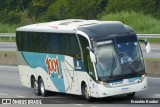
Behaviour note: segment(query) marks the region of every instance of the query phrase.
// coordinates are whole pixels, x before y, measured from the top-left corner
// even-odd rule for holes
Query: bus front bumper
[[[145,77],[142,82],[140,82],[135,84],[129,85],[118,87],[110,88],[112,87],[107,87],[103,85],[99,84],[98,85],[99,97],[98,95],[99,98],[104,97],[112,96],[124,94],[135,92],[142,91],[147,89],[147,78]]]

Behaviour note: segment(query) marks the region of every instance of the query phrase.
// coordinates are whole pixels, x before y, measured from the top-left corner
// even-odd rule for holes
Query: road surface
[[[0,42],[0,51],[16,51],[17,50],[16,47],[16,43],[14,42]]]
[[[34,93],[33,89],[28,88],[21,85],[19,77],[18,69],[17,67],[7,66],[2,66],[1,64],[0,69],[0,98],[43,98],[40,96],[36,96]],[[111,98],[101,99],[100,99],[93,104],[86,104],[86,101],[82,98],[79,96],[65,94],[51,93],[51,95],[46,98],[53,98],[52,101],[54,103],[62,104],[66,104],[67,103],[66,107],[70,107],[74,106],[79,107],[108,107],[116,106],[118,107],[131,106],[129,107],[136,106],[137,105],[131,104],[127,105],[123,105],[124,102],[128,100],[128,98],[124,96],[119,96]],[[140,92],[137,92],[135,98],[160,98],[160,78],[154,77],[148,77],[148,90]],[[153,106],[150,103],[149,105],[143,104],[145,105],[140,104],[141,107]],[[157,106],[157,107],[160,105],[156,104],[153,104],[154,107]],[[59,107],[63,106],[64,105],[59,105]],[[7,107],[11,106],[9,105],[7,105]],[[114,105],[115,104],[117,105]]]

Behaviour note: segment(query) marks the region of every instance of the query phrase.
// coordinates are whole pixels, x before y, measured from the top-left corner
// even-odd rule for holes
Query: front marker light
[[[105,86],[105,87],[109,87],[110,89],[111,85],[110,87],[109,83],[101,81],[98,81],[98,83]]]
[[[138,83],[142,82],[145,77],[146,77],[144,73],[140,78],[138,82]]]
[[[99,84],[103,85],[105,83],[103,81],[99,81]]]

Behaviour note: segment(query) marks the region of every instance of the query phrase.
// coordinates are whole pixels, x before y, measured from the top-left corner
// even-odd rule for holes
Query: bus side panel
[[[46,90],[52,91],[59,92],[53,83],[51,79],[50,75],[48,75],[48,74],[43,68],[39,67],[37,67],[36,70],[36,76],[38,79],[39,75],[43,80],[45,87]],[[32,67],[31,69],[33,69]]]
[[[22,83],[24,85],[28,87],[32,86],[31,85],[31,74],[32,76],[33,74],[37,81],[39,76],[43,79],[46,90],[68,93],[72,94],[81,95],[81,84],[83,80],[89,88],[90,86],[90,95],[95,97],[97,96],[96,91],[93,91],[96,89],[96,85],[92,83],[94,82],[85,70],[84,67],[83,62],[72,57],[68,56],[55,54],[39,53],[27,52],[23,52],[23,56],[25,61],[24,65],[19,65],[19,70]],[[58,65],[56,65],[56,61],[58,61]],[[49,62],[47,64],[47,60],[51,62]],[[48,66],[49,64],[50,66],[50,67]],[[92,82],[90,81],[91,79],[92,81]],[[52,71],[55,70],[57,71]]]
[[[90,93],[90,96],[94,97],[98,97],[99,96],[98,93],[98,85],[95,81],[95,80],[92,79],[88,73],[87,74],[87,78],[89,83],[88,83],[90,90],[89,89]]]
[[[23,85],[27,87],[31,87],[31,75],[34,75],[35,77],[35,69],[30,69],[28,66],[24,65],[20,65],[18,66],[19,68],[19,73],[22,86]]]
[[[27,80],[25,79],[24,81],[30,81],[30,78],[32,74],[35,74],[36,81],[40,76],[43,79],[46,90],[54,91],[59,92],[75,94],[79,94],[81,93],[77,90],[79,89],[77,81],[77,75],[75,71],[73,62],[73,58],[69,56],[54,54],[40,53],[28,52],[23,52],[23,56],[25,60],[25,62],[28,66],[28,69],[25,71],[28,71],[29,74],[24,73],[23,76],[28,75],[28,79]],[[34,73],[29,72],[31,71],[34,71]]]
[[[80,94],[78,84],[79,84],[77,80],[77,73],[74,68],[74,65],[73,58],[68,56],[66,56],[65,55],[64,60],[61,64],[62,66],[63,76],[65,88],[65,92],[67,93],[79,95]]]
[[[86,86],[87,85],[90,96],[94,97],[98,97],[98,93],[97,84],[88,74],[86,71],[76,71],[77,73],[79,86],[80,94],[81,96],[82,92],[81,94],[82,85],[81,87],[82,84],[80,83],[85,82]]]
[[[31,75],[34,75],[35,77],[35,69],[30,69],[30,68],[26,62],[23,55],[21,51],[19,51],[17,52],[18,64],[19,72],[21,84],[28,87],[31,87]]]

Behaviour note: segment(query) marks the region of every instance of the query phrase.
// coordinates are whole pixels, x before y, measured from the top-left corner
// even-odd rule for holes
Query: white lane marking
[[[73,104],[79,106],[83,106],[83,104]]]
[[[0,94],[1,95],[5,95],[5,96],[9,94],[1,93]]]
[[[2,67],[7,68],[9,68],[7,67],[17,69],[19,67],[17,66],[4,66],[0,65],[1,69]]]
[[[65,103],[65,102],[54,100],[52,101],[54,102],[61,103]]]
[[[17,95],[11,95],[4,93],[0,93],[0,95],[9,96],[19,97],[22,98],[27,96]]]
[[[22,98],[27,96],[15,95],[13,95],[13,96]]]
[[[149,79],[160,79],[160,78],[156,77],[146,77]]]
[[[160,94],[154,94],[150,95],[149,95],[142,98],[160,98]]]
[[[160,94],[155,94],[153,95],[157,98],[160,98]]]

